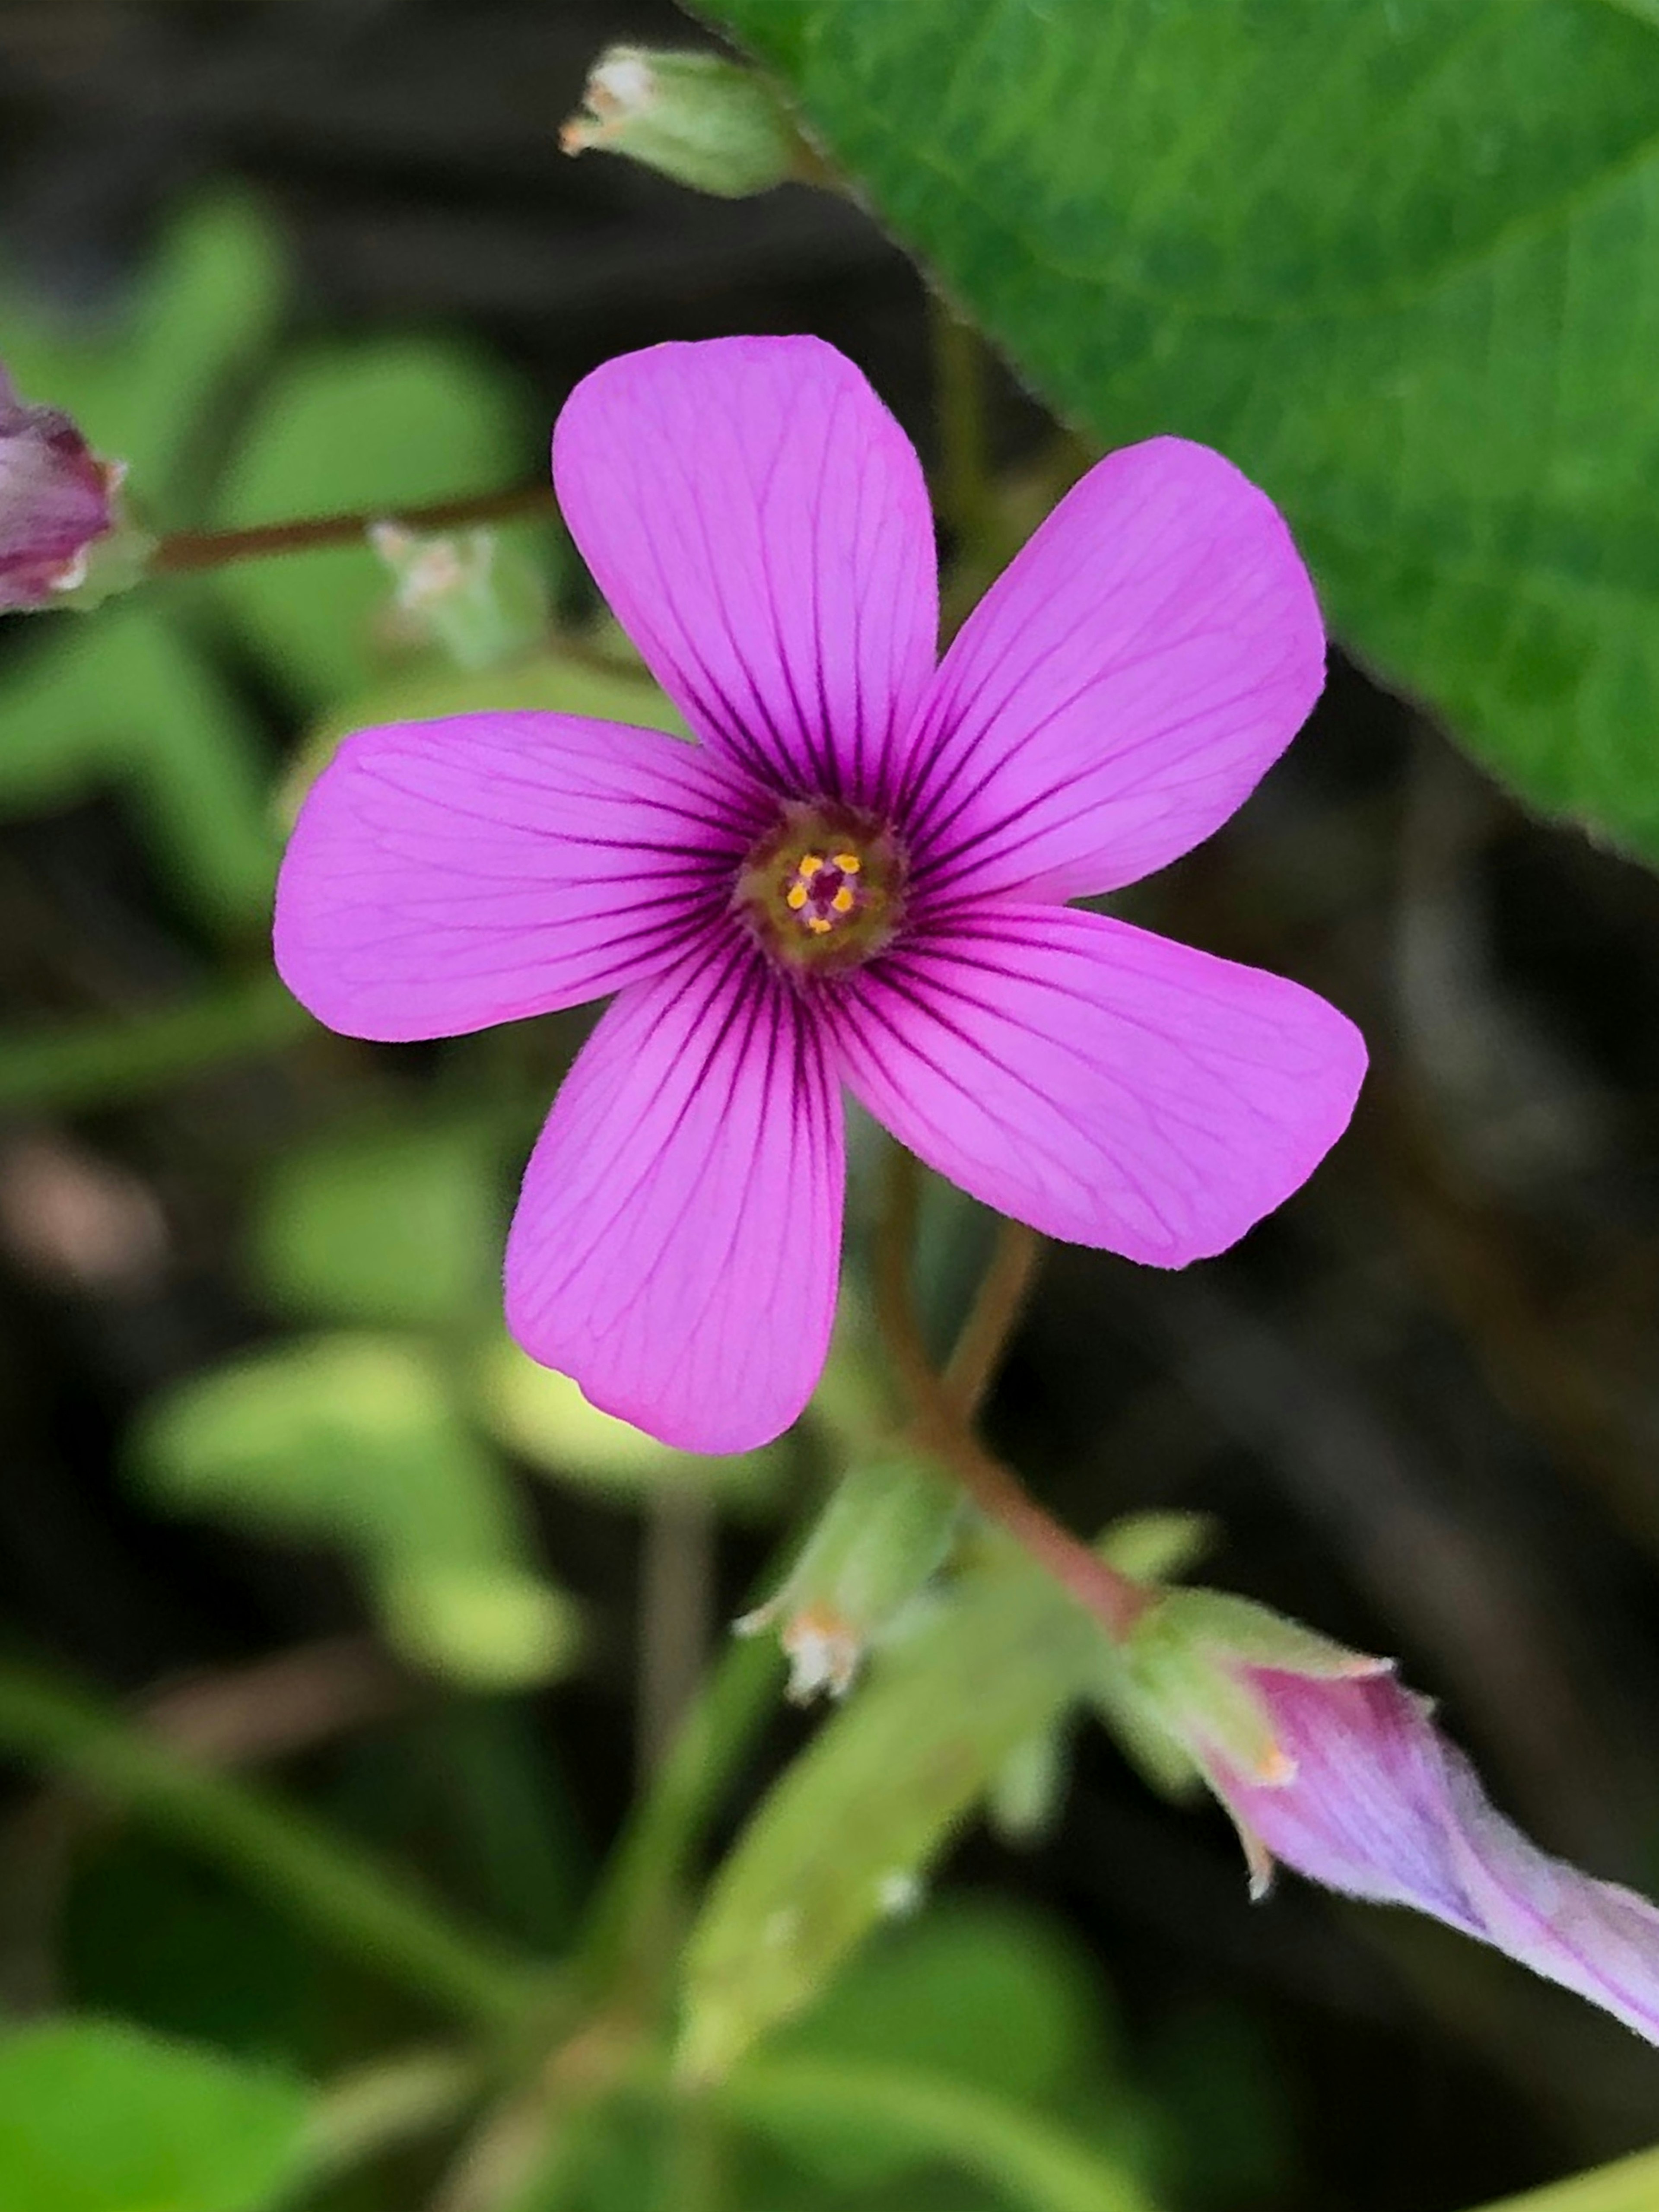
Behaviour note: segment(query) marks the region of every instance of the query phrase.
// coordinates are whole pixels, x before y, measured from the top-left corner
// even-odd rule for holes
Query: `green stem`
[[[339,514],[225,531],[176,532],[161,540],[148,568],[151,575],[199,572],[243,562],[362,542],[376,523],[392,522],[415,531],[436,531],[510,521],[556,512],[550,486],[542,483],[420,505]]]
[[[214,989],[177,1007],[11,1034],[0,1046],[0,1108],[72,1112],[127,1098],[137,1092],[165,1087],[208,1065],[284,1046],[312,1025],[306,1014],[272,975]]]
[[[770,1638],[729,1643],[684,1722],[617,1850],[589,1917],[582,1964],[592,1988],[610,1991],[633,1974],[649,1974],[672,1945],[693,1854],[726,1788],[775,1705],[781,1660]]]
[[[322,2093],[309,2130],[313,2181],[322,2181],[452,2124],[478,2094],[483,2074],[476,2058],[461,2052],[427,2047],[375,2061],[328,2085]]]
[[[757,2058],[743,2064],[719,2094],[720,2107],[750,2126],[787,2142],[806,2126],[830,2137],[876,2128],[909,2142],[917,2150],[986,2184],[1009,2204],[1033,2212],[1152,2212],[1136,2179],[1094,2146],[1079,2141],[1048,2118],[974,2084],[872,2061],[805,2058]]]
[[[972,543],[984,532],[992,501],[984,380],[985,354],[980,334],[937,292],[928,295],[940,455],[936,499],[940,515],[963,544]]]
[[[517,2026],[550,1994],[547,1978],[498,1949],[490,1938],[453,1923],[368,1854],[255,1789],[210,1773],[173,1753],[88,1699],[21,1668],[0,1668],[0,1748],[77,1782],[103,1799],[149,1822],[185,1846],[238,1874],[340,1951],[453,2013],[495,2030]]]

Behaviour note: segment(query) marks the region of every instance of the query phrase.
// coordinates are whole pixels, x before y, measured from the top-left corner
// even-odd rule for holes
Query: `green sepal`
[[[922,1460],[895,1455],[858,1467],[842,1477],[809,1534],[792,1569],[775,1596],[737,1624],[740,1633],[755,1633],[775,1626],[792,1664],[791,1696],[805,1700],[824,1686],[841,1695],[850,1685],[866,1649],[895,1623],[943,1564],[955,1539],[963,1501],[958,1487]]]
[[[821,167],[782,102],[763,77],[750,68],[708,52],[666,52],[620,45],[604,51],[589,73],[582,112],[564,125],[560,143],[568,155],[597,149],[623,155],[686,185],[717,196],[732,198],[757,195],[792,179],[811,179]]]

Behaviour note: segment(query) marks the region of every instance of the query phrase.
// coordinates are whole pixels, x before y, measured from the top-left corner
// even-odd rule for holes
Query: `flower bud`
[[[621,45],[606,50],[593,67],[584,91],[584,110],[565,124],[560,134],[562,150],[573,155],[591,149],[623,155],[695,189],[729,198],[758,194],[791,179],[812,180],[821,167],[777,96],[755,71],[712,52],[655,51]]]
[[[1109,1720],[1152,1731],[1201,1775],[1231,1814],[1246,1848],[1254,1895],[1265,1894],[1276,1861],[1348,1897],[1407,1906],[1454,1926],[1602,2007],[1650,2042],[1659,2043],[1659,1909],[1631,1891],[1592,1877],[1541,1851],[1491,1805],[1469,1761],[1435,1729],[1430,1705],[1400,1685],[1389,1662],[1352,1651],[1243,1601],[1203,1590],[1170,1590],[1162,1596],[1119,1654],[1101,1704]]]
[[[69,594],[85,594],[94,549],[115,535],[118,518],[117,494],[125,465],[98,459],[70,416],[55,409],[21,402],[3,368],[0,368],[0,611],[33,611],[64,604]]]
[[[535,579],[528,568],[503,556],[496,533],[480,527],[459,536],[422,534],[389,520],[373,525],[368,532],[370,544],[394,579],[396,615],[411,639],[434,643],[459,667],[471,672],[501,665],[530,652],[545,631],[547,610]]]
[[[735,1624],[738,1634],[753,1635],[775,1626],[791,1668],[789,1697],[804,1703],[824,1688],[838,1698],[849,1688],[866,1650],[889,1630],[945,1560],[954,1537],[962,1504],[958,1490],[931,1468],[913,1460],[889,1459],[859,1468],[842,1479],[810,1534],[787,1577],[773,1598]]]

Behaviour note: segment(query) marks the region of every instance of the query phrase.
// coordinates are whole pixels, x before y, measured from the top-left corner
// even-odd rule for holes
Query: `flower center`
[[[757,842],[738,872],[733,902],[768,952],[791,969],[819,970],[859,965],[890,941],[902,918],[904,862],[893,834],[874,817],[843,806],[791,804],[785,808],[777,826]]]

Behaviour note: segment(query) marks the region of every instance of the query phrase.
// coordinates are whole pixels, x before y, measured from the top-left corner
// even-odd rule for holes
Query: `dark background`
[[[991,1414],[997,1438],[1075,1526],[1149,1504],[1213,1511],[1227,1538],[1210,1573],[1362,1646],[1397,1655],[1512,1814],[1547,1845],[1638,1887],[1659,1885],[1659,884],[1578,835],[1523,817],[1415,711],[1340,661],[1310,732],[1229,830],[1138,896],[1135,915],[1210,949],[1295,974],[1359,1019],[1376,1060],[1353,1132],[1306,1193],[1226,1261],[1167,1279],[1086,1253],[1054,1254]],[[201,185],[234,176],[276,210],[299,258],[303,313],[319,331],[465,327],[510,360],[553,415],[574,380],[605,356],[665,337],[811,329],[849,352],[932,456],[930,326],[921,278],[850,203],[794,187],[732,204],[699,198],[612,160],[562,161],[552,135],[607,40],[685,40],[686,21],[644,0],[10,1],[0,8],[0,251],[40,292],[91,325],[113,307],[167,212]],[[1434,1929],[1337,1905],[1291,1882],[1253,1909],[1224,1821],[1163,1808],[1094,1733],[1079,1739],[1064,1821],[1027,1856],[970,1838],[948,1877],[1040,1898],[1100,1961],[1123,2014],[1131,2062],[1187,2135],[1187,2202],[1411,2212],[1472,2203],[1638,2144],[1656,2132],[1659,2062],[1611,2022]],[[231,1261],[243,1174],[307,1112],[305,1073],[275,1059],[91,1117],[0,1120],[0,1186],[31,1146],[66,1145],[131,1181],[166,1224],[167,1263],[113,1291],[70,1284],[11,1212],[0,1285],[0,1634],[121,1692],[358,1628],[357,1600],[330,1562],[147,1517],[113,1469],[125,1421],[152,1389],[258,1334]],[[0,824],[0,997],[33,1018],[81,1010],[88,972],[128,978],[136,1000],[192,948],[121,806],[112,800]],[[602,1854],[629,1791],[636,1522],[594,1504],[542,1497],[550,1558],[609,1626],[592,1669],[536,1704],[531,1719],[567,1852]],[[100,1953],[100,1928],[182,1884],[199,1929],[226,1907],[211,1884],[129,1853],[118,1874],[81,1886],[47,1961],[21,1877],[0,1917],[0,2001],[25,2009],[46,1988],[141,2007],[144,1974]],[[397,1720],[301,1761],[294,1783],[440,1869],[456,1850],[459,1739]],[[999,370],[993,422],[1000,455],[1016,461],[1051,434],[1040,409]],[[721,1554],[732,1606],[760,1554],[740,1533]],[[295,732],[242,670],[276,750]],[[15,1790],[11,1849],[39,1808]]]

